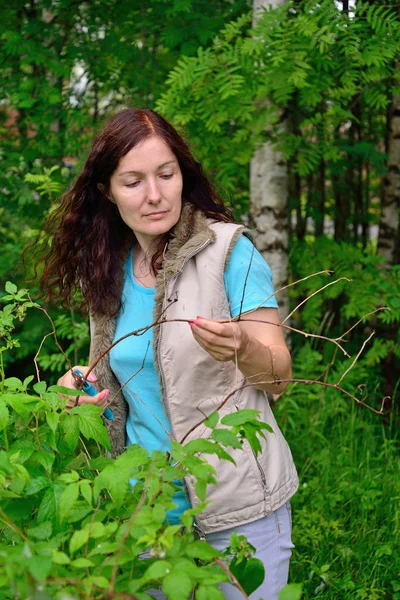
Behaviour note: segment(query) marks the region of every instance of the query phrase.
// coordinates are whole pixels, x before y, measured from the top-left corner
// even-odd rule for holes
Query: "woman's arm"
[[[291,358],[284,340],[277,309],[273,308],[260,308],[252,312],[241,315],[243,320],[224,323],[199,317],[191,323],[193,334],[197,342],[214,358],[219,361],[233,360],[242,374],[258,389],[277,394],[282,393],[287,386],[287,382],[279,383],[280,380],[291,379]]]

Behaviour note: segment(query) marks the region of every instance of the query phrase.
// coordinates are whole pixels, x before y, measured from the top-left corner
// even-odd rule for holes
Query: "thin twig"
[[[295,307],[286,317],[282,322],[283,325],[287,320],[289,320],[292,315],[304,304],[314,296],[322,291],[328,287],[337,283],[340,281],[344,280],[349,282],[353,281],[345,277],[342,277],[334,281],[330,282],[321,288],[316,291],[306,298]]]
[[[331,275],[334,272],[330,270],[323,270],[323,271],[312,274],[288,284],[276,290],[262,301],[257,307],[246,312],[247,315],[262,307],[264,303],[268,301],[271,298],[275,296],[280,292],[301,282],[305,281],[310,278],[323,274]]]
[[[133,331],[126,334],[115,341],[101,353],[99,357],[91,364],[86,374],[85,379],[86,380],[88,376],[104,356],[113,349],[116,345],[129,337],[143,335],[146,331],[155,326],[160,324],[177,322],[188,323],[194,320],[192,319],[163,319],[146,326]],[[251,321],[253,323],[259,322],[265,324],[273,325],[277,327],[281,327],[300,334],[307,338],[311,337],[331,342],[338,346],[345,356],[349,357],[349,355],[339,343],[336,339],[329,338],[325,336],[304,332],[295,328],[280,323],[276,323],[265,320],[249,319],[241,319],[241,322]],[[221,320],[220,323],[228,323],[235,322],[236,318],[231,320]]]
[[[34,363],[37,377],[37,381],[40,382],[40,373],[38,364],[37,360],[40,353],[43,345],[45,341],[48,337],[53,335],[53,331],[44,336],[41,342],[38,350],[34,357],[33,361]]]
[[[354,366],[357,360],[363,351],[366,345],[376,332],[374,330],[369,336],[363,343],[361,348],[355,357],[353,361],[349,367],[342,375],[339,380],[337,384],[338,386],[342,382],[345,377]]]
[[[12,529],[25,541],[29,541],[27,537],[17,525],[7,516],[1,508],[0,509],[0,519],[7,525]]]
[[[341,340],[357,326],[366,318],[380,311],[385,310],[390,310],[390,308],[388,307],[378,307],[378,308],[365,315],[360,319],[349,329],[338,338],[334,338],[337,340]]]
[[[320,385],[324,387],[333,388],[343,393],[353,399],[358,404],[362,405],[376,414],[380,415],[383,414],[383,408],[386,401],[389,397],[385,396],[382,400],[380,411],[367,404],[362,400],[359,399],[341,387],[339,383],[333,384],[329,384],[325,382],[318,381],[318,380],[290,378],[291,379],[280,379],[278,383],[303,383],[307,385],[311,385],[313,384]],[[218,412],[228,401],[228,400],[238,392],[248,387],[254,387],[254,383],[246,383],[230,392],[213,412]],[[190,434],[203,424],[206,419],[202,419],[192,427],[189,430],[178,443],[183,444]],[[273,380],[266,380],[261,382],[257,382],[257,385],[264,384],[272,384],[277,382]],[[210,416],[209,414],[206,418]]]
[[[51,333],[53,336],[56,345],[65,359],[70,369],[72,370],[72,366],[68,357],[61,346],[58,340],[54,323],[47,310],[40,306],[35,305],[37,306],[34,307],[45,314],[51,325],[52,329]],[[27,296],[32,303],[33,303],[33,301],[28,292]]]
[[[127,381],[123,383],[123,384],[118,391],[113,397],[107,404],[106,407],[109,407],[114,401],[117,397],[133,378],[137,376],[144,368],[145,361],[147,357],[148,351],[150,346],[150,342],[149,340],[142,363],[142,364],[133,375],[130,376]],[[86,380],[87,378],[87,374],[85,378]]]
[[[253,243],[252,248],[252,250],[250,259],[248,267],[246,274],[242,292],[241,302],[240,305],[239,314],[237,320],[240,321],[241,319],[242,309],[245,296],[245,294],[247,283],[252,263],[255,250],[255,247]]]
[[[242,594],[244,598],[248,600],[250,596],[248,596],[243,588],[240,583],[224,562],[220,559],[215,557],[214,562],[217,564],[223,569],[228,576],[231,582]]]

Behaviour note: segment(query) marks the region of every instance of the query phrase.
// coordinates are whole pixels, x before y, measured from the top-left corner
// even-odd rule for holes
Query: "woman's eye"
[[[168,174],[162,174],[161,176],[162,178],[167,180],[172,178],[174,174],[172,173]]]
[[[131,188],[136,187],[140,182],[141,181],[136,181],[128,184],[126,184],[126,187]]]

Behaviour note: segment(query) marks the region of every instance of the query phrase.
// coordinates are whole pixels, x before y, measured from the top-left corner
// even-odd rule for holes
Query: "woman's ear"
[[[107,199],[111,201],[112,203],[116,204],[115,200],[114,199],[111,194],[111,193],[106,194],[106,187],[104,184],[100,183],[98,183],[97,186],[98,190],[104,195],[105,195]]]

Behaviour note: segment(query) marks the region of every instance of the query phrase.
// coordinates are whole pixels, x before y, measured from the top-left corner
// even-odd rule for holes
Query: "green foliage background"
[[[378,409],[384,395],[392,396],[391,415],[383,418],[369,413],[335,390],[298,383],[291,386],[277,405],[277,415],[292,448],[302,484],[293,502],[295,551],[291,579],[304,583],[305,597],[344,598],[400,598],[400,574],[394,557],[398,551],[399,516],[398,449],[400,278],[400,234],[393,264],[388,265],[377,252],[376,230],[380,223],[393,95],[399,92],[398,63],[400,36],[398,4],[358,1],[352,12],[346,11],[346,3],[289,1],[273,11],[266,11],[252,30],[251,4],[244,0],[156,0],[148,4],[129,1],[20,0],[0,6],[1,89],[0,178],[1,288],[8,279],[36,294],[29,255],[25,274],[18,266],[23,248],[34,239],[51,207],[71,184],[85,158],[91,139],[107,117],[123,106],[156,107],[183,131],[237,218],[246,218],[249,205],[249,162],[257,146],[266,140],[273,142],[287,160],[289,176],[290,277],[292,282],[322,270],[332,270],[334,275],[314,277],[290,288],[292,308],[333,279],[344,279],[313,296],[293,315],[292,326],[313,334],[337,337],[379,306],[390,308],[365,319],[347,336],[346,349],[353,358],[372,329],[376,333],[342,386]],[[334,358],[335,363],[322,378],[334,384],[352,362],[336,352],[333,344],[292,334],[295,377],[308,380],[319,377]],[[18,345],[1,354],[8,376],[23,380],[34,373],[32,358],[51,327],[41,311],[31,311],[17,327]],[[46,305],[55,323],[58,335],[72,363],[87,363],[88,327],[84,317]],[[42,374],[53,384],[66,366],[51,337],[46,338],[38,359]]]

